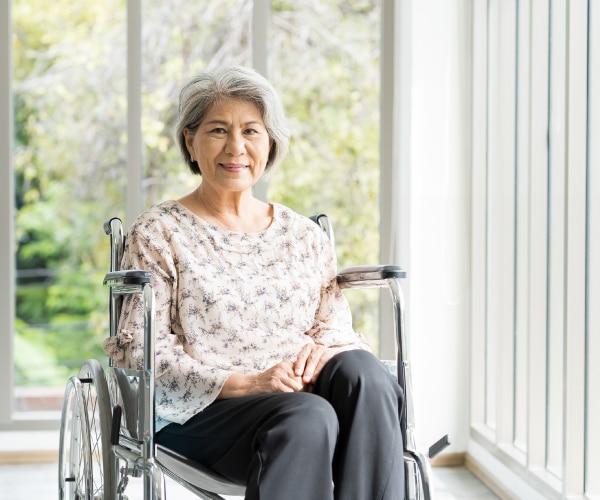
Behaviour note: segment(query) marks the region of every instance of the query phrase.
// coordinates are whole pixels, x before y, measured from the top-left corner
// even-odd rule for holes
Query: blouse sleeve
[[[318,253],[318,264],[322,270],[322,278],[320,302],[315,315],[313,326],[307,333],[317,343],[328,347],[337,348],[341,351],[352,349],[359,349],[370,350],[367,340],[361,334],[354,331],[352,325],[352,317],[349,305],[337,282],[337,262],[334,249],[330,242],[324,237],[321,241]]]
[[[153,224],[135,224],[128,236],[121,269],[143,269],[151,272],[151,283],[155,297],[155,351],[156,409],[158,418],[182,424],[213,402],[217,397],[230,372],[205,365],[187,353],[185,336],[176,334],[178,321],[177,316],[177,276],[173,252],[169,244],[167,234]],[[143,368],[143,307],[140,295],[125,295],[117,335],[106,339],[102,345],[116,367],[139,369]]]

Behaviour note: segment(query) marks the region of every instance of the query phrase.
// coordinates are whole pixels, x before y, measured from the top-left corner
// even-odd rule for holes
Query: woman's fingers
[[[304,385],[300,376],[295,375],[292,362],[288,361],[277,364],[256,377],[258,382],[256,389],[258,393],[284,392],[298,392],[304,389]]]
[[[314,382],[325,364],[335,353],[335,351],[320,345],[312,344],[306,344],[300,352],[294,364],[294,370],[296,375],[302,377],[304,384],[310,384]]]
[[[337,352],[335,349],[330,349],[320,345],[312,344],[306,344],[302,349],[294,362],[290,361],[285,361],[276,365],[255,377],[254,393],[286,392],[297,392],[305,390],[315,382],[322,368]]]
[[[304,383],[308,384],[314,382],[314,378],[315,379],[321,365],[321,360],[325,354],[327,350],[324,346],[314,346],[310,354],[307,359],[303,375],[302,376]]]
[[[303,347],[294,363],[294,371],[297,376],[301,376],[305,373],[306,364],[308,359],[311,354],[312,350],[315,345],[313,344],[307,344],[303,346]]]

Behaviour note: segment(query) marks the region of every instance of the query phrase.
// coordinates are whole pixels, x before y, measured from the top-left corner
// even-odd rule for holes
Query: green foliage
[[[100,284],[109,261],[108,244],[101,228],[105,218],[124,214],[126,179],[126,1],[17,0],[13,3],[14,49],[14,75],[17,274],[17,328],[15,346],[18,384],[63,384],[67,373],[72,373],[87,357],[104,357],[100,346],[107,324],[107,293]],[[326,212],[334,223],[340,267],[378,262],[379,105],[379,2],[374,0],[308,0],[301,2],[273,0],[269,46],[271,78],[283,98],[293,133],[290,154],[270,179],[270,198],[305,214]],[[145,1],[142,38],[143,54],[142,136],[144,143],[144,197],[146,206],[187,194],[199,180],[189,174],[172,137],[179,89],[190,76],[205,68],[223,64],[251,64],[251,0]],[[348,293],[357,321],[356,327],[377,343],[376,295]],[[43,369],[40,376],[29,368],[31,359]]]
[[[16,385],[60,386],[64,384],[70,373],[66,367],[58,364],[54,351],[38,339],[32,339],[20,333],[14,337],[15,381]]]
[[[334,224],[339,267],[377,263],[379,259],[379,57],[378,2],[370,1],[289,2],[273,1],[273,81],[280,90],[291,124],[293,136],[288,157],[271,178],[269,195],[272,199],[289,206],[304,214],[326,213]],[[375,350],[378,345],[377,293],[353,291],[347,294],[355,317],[355,328],[369,337]]]

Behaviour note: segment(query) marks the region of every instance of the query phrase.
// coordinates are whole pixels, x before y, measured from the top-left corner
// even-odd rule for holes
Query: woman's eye
[[[246,132],[246,134],[251,135],[257,134],[258,132],[257,130],[253,129],[247,129]]]
[[[210,131],[213,133],[222,134],[226,132],[226,130],[224,128],[218,127]]]

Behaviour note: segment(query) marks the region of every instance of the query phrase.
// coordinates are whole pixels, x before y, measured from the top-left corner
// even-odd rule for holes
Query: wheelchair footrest
[[[428,455],[429,458],[432,458],[439,454],[441,451],[451,444],[451,441],[449,435],[445,435],[437,441],[429,448]]]

